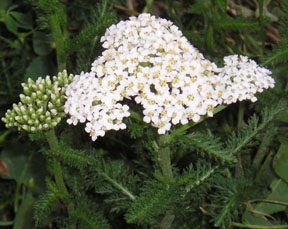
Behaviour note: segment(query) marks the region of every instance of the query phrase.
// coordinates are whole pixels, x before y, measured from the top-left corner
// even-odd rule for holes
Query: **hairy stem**
[[[63,176],[62,169],[60,162],[55,159],[53,160],[54,170],[54,175],[56,183],[57,186],[60,191],[60,192],[64,194],[64,196],[68,196],[69,194],[67,188],[66,188]],[[55,134],[55,133],[54,129],[52,129],[46,132],[46,138],[52,151],[57,155],[59,149],[58,148],[58,140]],[[70,217],[74,214],[74,204],[70,202],[71,203],[67,204],[68,213]],[[76,227],[75,223],[74,225],[73,223],[70,228],[73,229],[77,228]]]
[[[67,37],[67,33],[65,29],[66,28],[61,28],[58,18],[56,14],[51,14],[53,15],[49,15],[49,20],[51,28],[52,35],[56,44],[56,50],[57,60],[58,70],[60,71],[64,71],[62,70],[66,69],[66,61],[65,44],[65,40]]]
[[[244,104],[245,103],[241,102],[239,104],[238,116],[237,127],[238,131],[242,128],[243,124],[244,114],[245,106],[244,108]]]
[[[119,189],[120,190],[132,200],[134,201],[136,198],[129,190],[120,184],[110,177],[105,173],[103,172],[99,172],[101,176],[102,176],[108,181],[115,187]]]
[[[55,159],[54,160],[54,173],[55,179],[57,186],[62,193],[66,195],[68,194],[68,192],[64,182],[61,165],[60,162]],[[52,130],[47,131],[46,137],[50,147],[53,152],[57,155],[58,149],[58,140],[55,134],[55,133],[54,129],[50,129]]]
[[[174,181],[172,170],[170,152],[169,139],[170,139],[169,135],[161,135],[159,138],[159,152],[158,150],[159,164],[163,175],[169,183],[173,183]],[[171,209],[166,211],[165,215],[159,225],[159,229],[167,229],[171,228],[171,226],[175,217],[173,210],[172,211]]]
[[[169,136],[167,135],[161,135],[159,138],[159,150],[158,154],[159,158],[159,163],[164,177],[167,178],[167,181],[172,182],[174,181],[173,176],[171,162],[170,155]]]

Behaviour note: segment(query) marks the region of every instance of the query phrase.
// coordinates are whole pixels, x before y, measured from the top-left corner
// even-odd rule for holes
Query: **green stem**
[[[271,143],[276,132],[276,128],[272,122],[270,125],[268,125],[266,132],[258,149],[256,153],[256,155],[253,161],[253,165],[256,169],[257,168],[260,166],[263,159],[267,153],[267,152],[269,149],[270,143]]]
[[[0,36],[0,40],[1,40],[9,44],[11,48],[12,46],[13,48],[13,42],[8,39],[4,38],[6,37]]]
[[[252,200],[248,201],[251,203],[256,202],[263,202],[275,204],[280,205],[288,206],[288,202],[279,201],[275,200],[260,199],[254,199],[256,200]]]
[[[263,175],[266,169],[270,164],[271,160],[272,160],[273,152],[270,152],[265,160],[263,164],[257,173],[255,179],[255,183],[259,183],[261,178]]]
[[[13,225],[14,222],[12,221],[7,221],[5,222],[0,222],[0,226],[9,226]]]
[[[237,128],[239,131],[242,127],[243,126],[244,112],[245,109],[243,101],[242,103],[241,101],[239,105],[238,116]]]
[[[66,188],[63,176],[62,169],[60,162],[55,159],[53,160],[54,170],[54,175],[56,183],[57,186],[61,193],[63,193],[65,197],[69,196],[69,194],[67,188]],[[57,155],[58,153],[58,140],[55,134],[55,133],[54,129],[50,129],[50,130],[46,132],[46,138],[52,151]],[[72,217],[70,216],[74,215],[74,205],[73,203],[69,203],[67,206],[69,216]],[[71,224],[71,229],[75,229],[76,227],[76,225],[74,223],[72,226]]]
[[[4,132],[1,136],[0,134],[0,144],[4,142],[7,136],[11,133],[12,133],[12,129],[9,129],[5,131]]]
[[[158,154],[159,158],[159,162],[162,172],[163,176],[166,178],[168,182],[172,182],[174,181],[173,176],[171,162],[170,156],[169,135],[161,135],[159,138],[159,150]]]
[[[170,144],[169,146],[170,140],[170,136],[168,135],[163,135],[159,136],[159,152],[158,150],[159,164],[163,175],[169,183],[173,183],[174,181],[171,163],[170,148]],[[159,229],[167,229],[171,228],[171,226],[175,217],[173,210],[170,209],[166,211],[165,215],[159,225]]]
[[[68,192],[64,182],[61,165],[60,162],[55,159],[54,160],[53,162],[54,166],[54,174],[57,186],[62,193],[66,195],[68,195]],[[46,136],[47,140],[52,151],[57,155],[58,149],[58,140],[55,134],[55,133],[54,129],[50,129],[52,130],[47,131]]]
[[[218,218],[217,222],[215,224],[216,227],[219,227],[224,218],[228,213],[231,209],[231,207],[235,202],[235,195],[233,195],[229,198],[229,202],[224,206],[220,216]]]
[[[288,225],[269,225],[271,226],[256,225],[242,224],[240,223],[232,222],[232,226],[242,228],[260,229],[281,229],[288,228]]]
[[[20,194],[21,186],[22,183],[18,181],[16,185],[16,188],[14,202],[14,212],[17,213],[19,204],[19,198]]]
[[[154,1],[155,0],[146,0],[146,5],[143,11],[143,13],[148,13],[149,12],[152,5]]]
[[[131,192],[120,184],[118,183],[107,175],[107,174],[103,172],[99,172],[100,175],[102,176],[114,186],[119,189],[132,200],[134,201],[136,198]]]
[[[1,62],[3,70],[5,78],[6,78],[7,86],[8,91],[10,98],[13,98],[13,89],[10,75],[9,74],[7,71],[7,69],[6,64],[4,59],[3,58]]]
[[[65,41],[67,34],[65,31],[62,33],[62,29],[56,14],[51,14],[53,15],[49,15],[49,20],[51,28],[52,35],[55,41],[56,45],[56,50],[57,60],[58,70],[60,71],[64,71],[62,70],[66,69],[66,62],[65,45]]]

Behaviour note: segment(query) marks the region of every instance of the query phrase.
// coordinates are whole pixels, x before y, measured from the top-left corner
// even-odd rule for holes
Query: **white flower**
[[[170,21],[146,14],[141,14],[137,17],[132,17],[128,20],[109,27],[101,39],[105,51],[93,62],[90,73],[82,73],[74,78],[73,82],[66,90],[67,101],[65,105],[65,112],[70,114],[69,123],[86,122],[86,131],[90,133],[92,140],[96,140],[98,136],[103,136],[105,132],[111,129],[117,130],[127,128],[122,120],[130,115],[128,106],[120,103],[125,99],[133,100],[143,107],[143,121],[157,128],[159,134],[164,134],[174,125],[180,124],[184,125],[190,121],[198,122],[203,115],[213,116],[213,109],[220,104],[224,103],[229,104],[241,100],[249,99],[253,102],[257,100],[255,94],[275,85],[270,70],[259,67],[255,62],[243,56],[232,55],[224,58],[224,67],[220,68],[208,60],[183,36],[181,31]]]

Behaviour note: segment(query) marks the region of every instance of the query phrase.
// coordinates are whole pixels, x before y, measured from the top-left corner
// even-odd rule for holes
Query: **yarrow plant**
[[[262,96],[258,104],[246,106],[247,102],[235,105],[213,119],[208,119],[230,104],[241,101],[256,102],[258,94],[275,85],[271,72],[246,56],[232,55],[225,57],[221,66],[206,58],[208,55],[223,54],[227,48],[258,57],[263,65],[268,66],[262,55],[270,52],[264,45],[258,48],[259,36],[263,42],[265,33],[251,35],[254,46],[250,39],[242,39],[247,28],[257,27],[262,30],[266,22],[266,8],[256,21],[232,15],[228,8],[238,5],[222,4],[212,5],[213,1],[185,3],[189,10],[179,11],[178,1],[161,2],[169,9],[165,14],[177,21],[187,36],[196,41],[203,35],[205,42],[201,42],[203,50],[207,49],[205,56],[185,38],[179,28],[170,21],[146,13],[115,23],[117,14],[121,11],[121,19],[127,13],[136,15],[144,4],[139,4],[129,11],[117,6],[114,12],[111,1],[98,1],[97,7],[85,0],[85,6],[73,11],[78,1],[72,1],[68,8],[67,1],[49,0],[33,1],[33,10],[37,9],[37,14],[31,16],[45,22],[45,30],[40,26],[24,33],[24,27],[15,31],[8,22],[23,17],[8,5],[12,1],[4,0],[0,12],[6,12],[7,29],[13,29],[13,33],[1,38],[4,42],[4,61],[0,61],[5,76],[0,81],[0,96],[11,95],[10,100],[14,99],[10,78],[17,84],[17,73],[9,64],[15,51],[6,54],[6,50],[13,49],[20,42],[31,57],[26,60],[33,63],[23,72],[30,73],[38,62],[46,66],[36,66],[45,71],[48,64],[64,71],[53,77],[33,78],[22,84],[23,92],[20,96],[20,102],[7,111],[2,120],[8,128],[28,133],[34,144],[11,130],[1,130],[0,141],[0,175],[8,176],[11,181],[0,182],[0,198],[4,199],[0,212],[0,225],[24,225],[30,228],[140,228],[228,228],[241,226],[255,228],[274,226],[284,221],[285,214],[278,215],[275,209],[287,210],[275,193],[288,193],[285,159],[281,159],[288,146],[282,142],[276,160],[272,160],[277,144],[285,138],[285,134],[279,138],[284,127],[278,128],[282,119],[287,123],[287,96],[283,93],[288,87],[277,69],[275,77],[279,76],[279,87]],[[224,43],[216,39],[230,38],[227,24],[236,26],[237,30],[231,37],[235,42]],[[142,12],[152,12],[158,3],[150,1]],[[15,192],[6,199],[6,183],[10,183]],[[66,67],[79,73],[74,76],[66,73]],[[78,129],[60,122],[64,119],[70,125],[79,125]],[[91,56],[100,51],[100,55],[91,61]],[[7,42],[17,35],[18,41]],[[7,81],[7,92],[2,90]],[[28,12],[26,6],[18,8]],[[247,119],[254,110],[258,112]],[[262,178],[269,186],[263,186]],[[273,178],[272,166],[276,172]],[[214,56],[218,63],[222,60]],[[262,224],[250,226],[255,222]],[[157,11],[161,15],[164,9]],[[2,143],[7,135],[7,142]],[[272,175],[269,179],[266,172]]]
[[[92,64],[91,72],[78,74],[67,88],[66,95],[65,112],[70,115],[69,124],[86,123],[85,131],[89,133],[93,141],[99,136],[104,136],[105,132],[112,129],[117,130],[126,128],[122,119],[129,116],[129,107],[120,103],[125,99],[133,100],[143,107],[144,122],[150,123],[157,128],[159,134],[164,134],[169,131],[172,125],[186,124],[190,121],[198,122],[203,115],[213,116],[213,109],[220,104],[229,104],[244,100],[257,101],[255,94],[268,88],[274,87],[274,81],[269,70],[258,66],[255,61],[243,56],[233,55],[224,58],[224,68],[217,67],[215,63],[208,60],[185,38],[180,30],[170,21],[144,13],[136,17],[131,17],[126,21],[122,21],[115,25],[110,26],[101,40],[105,51]]]

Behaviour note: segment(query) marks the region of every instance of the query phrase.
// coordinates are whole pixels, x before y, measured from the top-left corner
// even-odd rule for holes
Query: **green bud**
[[[34,85],[34,81],[30,78],[29,77],[27,81],[28,83],[29,88],[33,83]]]
[[[55,106],[61,106],[62,104],[60,99],[59,98],[57,99],[55,104],[57,105]]]
[[[28,182],[28,185],[30,189],[33,189],[35,186],[35,182],[34,178],[30,178]]]
[[[36,112],[37,115],[41,115],[44,111],[44,110],[41,106]]]
[[[55,121],[53,122],[52,123],[53,128],[54,127],[59,123]]]
[[[36,92],[37,98],[41,98],[40,99],[43,97],[43,93],[39,90]]]
[[[46,123],[50,124],[52,119],[51,119],[50,115],[49,117],[46,117]]]
[[[26,110],[24,105],[22,105],[20,106],[20,110],[24,115],[26,112]]]
[[[45,116],[44,115],[40,115],[39,118],[42,123],[45,119]]]
[[[43,100],[47,101],[48,99],[48,95],[44,94],[42,98],[43,98]]]
[[[44,88],[43,84],[39,84],[39,89],[43,95],[43,93],[45,88]]]
[[[27,131],[28,131],[28,126],[26,125],[22,125],[22,128]]]
[[[34,91],[31,95],[31,99],[35,100],[37,97],[36,93]]]
[[[42,101],[40,99],[36,99],[35,104],[36,102],[37,107],[41,107],[42,105]]]
[[[31,117],[34,121],[37,117],[35,113],[32,113],[31,116]]]

